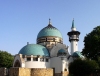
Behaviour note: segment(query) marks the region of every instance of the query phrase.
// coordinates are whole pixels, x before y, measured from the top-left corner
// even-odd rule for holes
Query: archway
[[[21,67],[19,60],[16,60],[14,64],[14,67]]]

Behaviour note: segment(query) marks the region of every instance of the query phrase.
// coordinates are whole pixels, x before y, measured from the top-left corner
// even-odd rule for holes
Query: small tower
[[[78,31],[76,31],[76,29],[74,25],[74,20],[73,18],[72,24],[71,31],[66,34],[69,36],[69,40],[71,44],[71,55],[76,51],[78,51],[78,44],[80,32]]]

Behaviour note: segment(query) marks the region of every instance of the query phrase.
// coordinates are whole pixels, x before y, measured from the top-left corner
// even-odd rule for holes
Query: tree
[[[91,60],[85,60],[78,59],[74,60],[74,61],[70,63],[69,68],[69,75],[72,76],[88,76],[92,74],[94,72],[95,72],[96,69],[99,69],[99,67],[97,63],[95,62],[97,61]]]
[[[88,58],[95,60],[98,60],[98,57],[100,57],[100,26],[98,26],[94,28],[90,33],[85,36],[84,41],[84,48],[82,52],[83,54],[84,55]]]
[[[5,51],[1,51],[0,49],[0,67],[7,67],[8,68],[12,66],[14,57],[9,53]]]

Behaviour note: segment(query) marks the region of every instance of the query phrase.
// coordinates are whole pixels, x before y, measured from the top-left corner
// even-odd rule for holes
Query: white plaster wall
[[[55,57],[54,57],[50,59],[50,64],[51,68],[55,68],[55,73],[61,73],[62,65],[61,66],[62,62],[61,64],[61,58]]]
[[[78,51],[78,42],[76,41],[71,41],[71,55],[76,51]]]
[[[21,67],[25,67],[25,62],[24,64],[23,62]]]
[[[40,58],[38,58],[38,61],[33,61],[33,58],[31,58],[31,61],[27,61],[27,58],[25,58],[25,67],[28,68],[50,68],[50,60],[49,58],[47,63],[44,58],[44,61],[40,61]]]
[[[28,68],[50,68],[50,62],[46,62],[34,61],[26,61],[25,63],[25,67]]]
[[[52,59],[51,57],[50,64],[51,68],[55,68],[55,73],[61,73],[61,71],[64,71],[66,67],[67,70],[66,58],[63,60],[62,61],[60,57],[53,57]]]
[[[22,59],[24,60],[22,63],[19,55],[16,55],[14,59],[13,65],[13,67],[16,61],[16,60],[20,60],[19,61],[21,65],[21,67],[32,68],[50,68],[50,59],[48,62],[44,61],[43,62],[39,60],[41,59],[39,58],[38,57],[38,61],[33,61],[33,58],[31,58],[31,61],[27,61],[27,58]],[[44,60],[45,60],[45,59],[44,58]]]

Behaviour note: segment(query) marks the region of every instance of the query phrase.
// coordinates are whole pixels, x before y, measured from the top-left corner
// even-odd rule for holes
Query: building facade
[[[74,21],[73,19],[72,24],[71,31],[66,34],[69,36],[69,40],[71,45],[71,49],[70,51],[71,53],[68,52],[68,48],[70,48],[65,44],[63,44],[63,38],[61,32],[55,27],[51,24],[50,19],[49,20],[49,24],[41,30],[40,31],[37,36],[36,43],[37,44],[30,44],[28,41],[27,44],[23,47],[22,47],[18,54],[15,55],[14,59],[13,66],[10,70],[9,74],[12,76],[15,76],[13,75],[14,73],[15,68],[18,71],[23,70],[24,67],[24,72],[29,72],[25,70],[30,70],[30,73],[32,73],[26,76],[30,76],[67,76],[67,75],[69,71],[68,69],[69,63],[73,61],[74,59],[74,57],[83,57],[79,51],[78,50],[78,44],[80,32],[76,30],[75,26],[74,25]],[[44,74],[42,75],[36,75],[36,73],[39,73],[41,70],[41,74],[42,73],[46,73],[45,75]],[[46,72],[48,69],[49,71],[47,74]],[[35,72],[35,75],[31,75],[34,73],[32,72]],[[27,75],[23,75],[21,76],[25,76]],[[43,71],[44,69],[44,72],[42,72]],[[22,73],[21,71],[20,73]],[[19,74],[18,76],[20,76]]]

